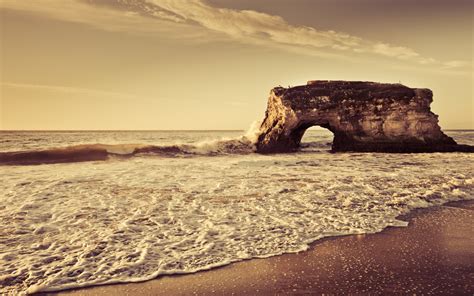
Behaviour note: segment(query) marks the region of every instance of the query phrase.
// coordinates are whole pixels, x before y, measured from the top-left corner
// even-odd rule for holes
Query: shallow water
[[[474,193],[473,154],[453,153],[411,154],[351,153],[331,154],[327,144],[333,138],[329,132],[315,130],[306,132],[303,152],[293,154],[261,155],[253,153],[204,153],[183,157],[161,157],[154,154],[142,154],[132,158],[112,158],[107,161],[26,166],[3,166],[0,187],[0,293],[17,293],[58,290],[68,288],[118,282],[142,281],[163,274],[185,273],[206,269],[244,259],[270,256],[307,249],[310,243],[322,237],[348,234],[377,232],[388,226],[405,226],[395,217],[418,207],[426,207],[454,200],[473,199]],[[243,132],[160,132],[6,133],[0,132],[0,151],[34,150],[68,145],[102,143],[107,144],[128,143],[154,145],[191,144],[206,151],[214,151],[217,138],[238,138]],[[474,144],[474,131],[446,132],[461,143]]]

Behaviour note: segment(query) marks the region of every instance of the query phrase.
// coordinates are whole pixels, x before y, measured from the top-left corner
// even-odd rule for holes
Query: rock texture
[[[314,126],[320,126],[328,129],[334,133],[334,140],[332,146],[332,151],[391,152],[448,152],[457,151],[474,152],[474,146],[457,145],[455,141],[443,133],[438,124],[438,116],[431,112],[430,107],[432,100],[432,91],[428,89],[414,89],[398,84],[386,84],[370,82],[342,81],[309,81],[307,85],[289,88],[277,87],[271,91],[265,118],[260,128],[260,133],[257,143],[257,151],[261,153],[269,153],[290,152],[298,149],[303,135],[307,128]]]

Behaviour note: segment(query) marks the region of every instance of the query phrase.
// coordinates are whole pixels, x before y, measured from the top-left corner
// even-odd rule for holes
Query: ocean
[[[306,250],[312,242],[325,237],[378,232],[389,226],[407,226],[396,217],[417,208],[430,207],[452,201],[474,199],[474,155],[465,153],[397,154],[371,153],[330,153],[331,133],[325,130],[308,130],[304,137],[301,151],[287,154],[262,155],[254,153],[253,132],[233,131],[164,131],[0,132],[0,153],[16,151],[31,151],[74,146],[71,153],[84,147],[105,147],[109,154],[108,160],[34,165],[0,165],[0,294],[17,294],[50,291],[104,284],[145,281],[161,275],[196,272],[251,258],[261,258]],[[446,131],[457,143],[474,145],[474,131]],[[133,153],[137,147],[155,147],[138,153]]]

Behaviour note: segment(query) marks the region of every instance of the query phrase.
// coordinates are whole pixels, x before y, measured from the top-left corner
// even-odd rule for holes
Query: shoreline
[[[389,227],[378,233],[329,237],[313,242],[307,251],[261,259],[246,260],[213,269],[190,274],[161,276],[156,279],[144,282],[107,285],[36,294],[41,295],[85,296],[104,295],[237,295],[253,294],[266,295],[280,294],[285,295],[314,293],[345,294],[397,294],[472,295],[474,291],[474,228],[471,224],[474,220],[474,200],[453,202],[431,208],[417,209],[398,218],[409,222],[408,227]]]

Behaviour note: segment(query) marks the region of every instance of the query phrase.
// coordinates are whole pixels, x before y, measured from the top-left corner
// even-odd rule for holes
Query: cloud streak
[[[368,54],[375,55],[418,63],[424,65],[433,65],[448,69],[462,67],[468,64],[463,61],[452,61],[444,62],[425,57],[411,48],[400,46],[396,46],[381,42],[374,42],[340,32],[319,30],[315,28],[304,26],[293,26],[280,17],[249,10],[236,10],[212,7],[201,0],[144,0],[150,3],[175,14],[186,20],[191,20],[210,30],[223,33],[236,39],[249,42],[256,41],[260,42],[265,41],[270,44],[310,48],[317,50],[325,49],[337,54],[345,55],[350,54]]]
[[[291,25],[281,17],[251,10],[239,10],[213,7],[202,0],[43,0],[37,0],[32,2],[11,0],[0,0],[0,7],[39,12],[66,21],[85,23],[111,31],[123,31],[144,34],[161,34],[165,33],[182,38],[188,37],[200,40],[204,37],[210,39],[226,36],[244,43],[263,44],[296,52],[322,56],[357,57],[369,55],[392,59],[450,70],[466,67],[470,64],[465,61],[440,61],[430,57],[423,56],[415,50],[407,47],[394,45],[383,42],[375,42],[340,32],[320,30],[312,27]]]
[[[204,30],[193,28],[171,14],[157,10],[152,14],[147,15],[146,11],[135,9],[126,9],[127,6],[115,6],[104,5],[112,1],[83,0],[41,0],[29,1],[7,0],[0,0],[0,9],[7,9],[29,13],[33,13],[45,17],[67,22],[85,24],[102,30],[114,32],[123,32],[141,35],[179,36],[185,38],[197,38],[201,37],[205,34]],[[116,0],[118,4],[121,0]],[[104,4],[100,5],[102,1]]]
[[[4,82],[0,82],[1,89],[6,88],[25,89],[38,91],[39,90],[53,92],[57,92],[69,94],[77,94],[82,95],[93,96],[101,98],[106,97],[118,99],[135,99],[138,97],[135,95],[108,91],[93,89],[74,87],[53,85],[33,84],[22,83]]]

